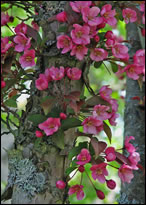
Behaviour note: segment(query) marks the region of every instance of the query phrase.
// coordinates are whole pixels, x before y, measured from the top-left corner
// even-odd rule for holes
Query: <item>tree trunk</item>
[[[125,125],[124,136],[134,136],[136,140],[132,143],[137,147],[137,151],[138,153],[139,151],[141,160],[140,163],[144,168],[145,166],[144,162],[145,160],[145,114],[144,107],[143,107],[139,105],[139,101],[135,100],[132,100],[132,97],[137,96],[138,96],[142,99],[143,99],[145,91],[144,90],[144,83],[141,90],[137,80],[133,80],[127,77],[126,95],[125,102],[126,100],[125,108],[125,112],[124,119]],[[130,184],[123,184],[121,190],[121,196],[119,202],[121,204],[145,204],[145,180],[144,175],[141,170],[139,170],[134,173],[134,177],[131,182]],[[127,26],[127,39],[132,41],[130,42],[132,42],[129,54],[131,58],[132,57],[138,49],[142,49],[143,47],[140,42],[140,38],[136,24],[130,22]]]
[[[37,70],[31,85],[31,95],[26,106],[26,110],[23,115],[15,142],[15,148],[8,153],[9,157],[9,173],[7,190],[12,188],[12,204],[46,204],[69,203],[67,196],[67,188],[64,190],[60,190],[56,188],[56,180],[65,180],[64,171],[69,165],[67,155],[72,147],[76,138],[74,127],[65,131],[64,142],[65,146],[62,150],[55,145],[51,136],[46,137],[39,139],[34,136],[38,126],[34,126],[28,119],[29,114],[45,114],[40,106],[40,99],[46,96],[52,96],[57,97],[57,101],[52,107],[56,109],[61,108],[63,113],[63,106],[60,105],[63,100],[64,94],[67,94],[72,91],[82,91],[83,87],[82,80],[74,81],[75,82],[67,80],[64,88],[64,82],[60,81],[50,82],[49,85],[48,91],[38,91],[35,86],[35,81],[40,73],[44,73],[45,68],[50,68],[51,66],[58,67],[62,66],[65,67],[77,67],[81,69],[84,63],[83,61],[77,61],[74,57],[70,57],[69,54],[62,55],[56,46],[56,37],[61,34],[57,32],[60,24],[56,21],[48,23],[48,18],[62,11],[67,3],[66,1],[43,1],[42,6],[39,10],[39,15],[36,17],[39,18],[39,23],[43,30],[43,39],[47,38],[47,48],[43,48],[40,52],[40,56],[37,61]]]

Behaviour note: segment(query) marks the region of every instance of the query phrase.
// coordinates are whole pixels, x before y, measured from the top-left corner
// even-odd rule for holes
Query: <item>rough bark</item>
[[[124,124],[125,122],[124,132],[124,136],[134,136],[136,140],[132,143],[139,148],[136,150],[140,153],[140,157],[141,159],[140,163],[144,168],[145,166],[145,114],[144,107],[139,106],[139,102],[135,100],[132,100],[132,97],[137,96],[139,96],[142,100],[145,94],[144,85],[144,83],[141,91],[138,82],[127,77],[126,94],[125,103],[126,101],[125,107]],[[145,204],[145,179],[144,175],[141,170],[139,170],[134,172],[134,178],[130,184],[123,184],[121,190],[121,196],[119,202],[121,204]],[[137,26],[133,23],[129,23],[127,26],[127,40],[131,40],[132,44],[131,45],[129,55],[130,53],[130,57],[132,57],[138,49],[142,49],[143,47],[140,42],[140,40]]]
[[[61,108],[63,113],[63,107],[61,103],[63,99],[63,95],[75,90],[81,91],[83,88],[82,80],[78,81],[74,81],[75,83],[69,82],[71,81],[66,82],[66,93],[64,93],[64,85],[59,81],[50,83],[48,91],[38,91],[35,87],[35,79],[37,79],[40,73],[44,73],[45,69],[53,66],[58,67],[62,66],[67,67],[77,67],[82,69],[84,62],[75,60],[75,58],[68,55],[62,55],[56,46],[56,39],[58,34],[59,23],[55,21],[55,22],[48,23],[47,19],[52,16],[64,10],[64,7],[67,2],[63,1],[43,1],[43,6],[40,8],[38,18],[39,23],[43,30],[43,39],[47,38],[46,47],[42,49],[38,58],[37,69],[33,80],[31,84],[31,95],[26,106],[26,110],[23,115],[15,142],[15,148],[8,153],[9,161],[9,175],[6,195],[12,195],[12,204],[46,204],[69,203],[66,194],[67,188],[63,191],[56,188],[56,181],[65,179],[64,172],[69,163],[67,156],[74,143],[76,137],[74,128],[67,130],[64,137],[65,145],[63,151],[54,144],[51,137],[46,137],[41,140],[36,138],[35,135],[36,126],[27,119],[30,114],[43,114],[43,110],[40,106],[40,99],[43,97],[52,95],[57,97],[57,102],[54,103],[53,108],[57,109]],[[10,196],[6,196],[5,199]]]

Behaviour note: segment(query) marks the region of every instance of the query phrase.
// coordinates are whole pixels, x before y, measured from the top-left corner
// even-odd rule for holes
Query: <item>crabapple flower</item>
[[[103,22],[103,18],[101,17],[97,17],[100,12],[100,9],[97,7],[88,8],[90,7],[84,7],[83,9],[82,7],[81,14],[82,12],[82,17],[84,21],[84,22],[88,23],[89,26],[96,26],[102,23]]]
[[[121,166],[118,171],[118,175],[122,181],[123,182],[125,182],[130,183],[132,178],[134,177],[132,170],[133,169],[129,166],[125,164],[121,165]]]
[[[60,119],[61,118],[53,118],[51,117],[47,119],[47,120],[37,126],[42,130],[44,130],[44,132],[45,132],[47,136],[51,135],[56,132],[57,132],[60,126],[61,126]]]
[[[43,136],[43,133],[40,131],[38,130],[34,133],[37,135],[35,136],[39,138]]]
[[[52,78],[50,74],[50,68],[46,68],[45,71],[45,73],[44,73],[46,77],[48,82],[52,81]]]
[[[100,190],[96,190],[96,193],[99,199],[103,200],[105,197],[104,193]]]
[[[95,165],[91,165],[93,166],[89,169],[92,171],[92,177],[95,181],[97,178],[100,183],[105,183],[106,179],[105,180],[105,176],[108,176],[108,171],[106,169],[107,163],[103,163],[105,162]]]
[[[98,33],[97,28],[97,26],[90,26],[90,30],[89,35],[90,38],[94,38],[97,34]]]
[[[94,39],[96,43],[98,43],[100,39],[101,38],[97,35],[93,37],[95,38]]]
[[[19,62],[23,68],[35,66],[35,60],[34,62],[35,54],[35,50],[33,49],[29,50],[24,51],[24,54],[19,58]]]
[[[102,86],[99,91],[99,93],[101,97],[102,98],[107,101],[111,100],[110,94],[112,93],[112,89],[111,89],[107,86]]]
[[[79,160],[75,163],[81,165],[85,165],[87,163],[91,160],[91,156],[88,150],[84,148],[83,148],[80,153],[81,154],[77,155],[77,160]]]
[[[140,66],[145,66],[145,49],[140,49],[139,50],[138,49],[133,57],[134,63],[135,64],[136,64]]]
[[[103,129],[102,124],[103,126],[103,122],[102,121],[97,119],[97,117],[93,116],[89,116],[89,117],[85,119],[82,123],[83,127],[85,133],[94,134],[99,134],[97,133]]]
[[[2,26],[6,25],[9,21],[10,16],[9,16],[7,12],[6,15],[3,11],[1,14],[1,26]]]
[[[115,37],[113,32],[111,31],[107,31],[105,34],[105,38],[108,39],[114,39]]]
[[[125,144],[124,145],[126,146],[124,146],[126,150],[130,153],[132,153],[136,151],[135,147],[130,143],[129,142],[132,138],[132,140],[136,139],[132,136],[128,136],[130,137],[126,136],[125,140]]]
[[[95,116],[100,120],[102,121],[107,119],[110,118],[111,115],[107,112],[105,112],[109,110],[109,107],[104,105],[99,105],[101,104],[94,106],[93,111],[93,116]]]
[[[9,48],[13,47],[13,43],[9,43],[9,38],[7,37],[3,37],[5,38],[1,38],[1,53],[4,54],[8,51]]]
[[[60,180],[59,179],[56,183],[56,187],[59,189],[64,189],[66,187],[66,183],[64,181]]]
[[[19,35],[18,35],[14,38],[14,42],[17,44],[19,44],[15,46],[15,50],[18,52],[21,52],[29,49],[31,45],[30,41],[31,39],[26,37],[23,33],[19,33]]]
[[[113,190],[113,188],[114,190],[116,186],[116,182],[115,181],[111,179],[112,180],[106,180],[106,183],[108,188]]]
[[[82,26],[78,24],[73,24],[73,26],[75,29],[71,31],[71,34],[72,40],[75,44],[79,44],[86,45],[90,43],[90,39],[89,34],[90,30],[89,26],[83,25],[85,26]]]
[[[112,112],[111,115],[112,116],[108,119],[110,124],[113,126],[116,126],[117,123],[115,122],[116,118],[120,117],[118,116],[120,115],[114,112]]]
[[[135,64],[130,64],[132,65],[127,65],[124,69],[124,70],[129,78],[133,78],[131,79],[136,80],[139,78],[139,74],[143,73],[143,66],[139,66]]]
[[[80,60],[83,60],[85,54],[86,55],[88,51],[88,47],[87,49],[84,45],[73,45],[72,51],[71,51],[70,55],[72,56],[76,55],[76,58]]]
[[[4,88],[6,86],[6,82],[2,80],[1,81],[1,88]]]
[[[83,165],[80,165],[78,168],[78,170],[82,173],[83,173],[85,169]]]
[[[129,59],[128,51],[128,47],[124,46],[126,45],[120,45],[122,44],[119,43],[115,44],[112,48],[112,52],[113,56],[117,58],[123,59],[127,58],[126,59],[128,58]]]
[[[65,73],[64,68],[62,65],[59,70],[59,68],[51,67],[49,73],[50,71],[50,75],[53,80],[58,81],[56,80],[61,80],[64,76],[64,71]]]
[[[112,108],[112,112],[117,112],[118,108],[118,104],[116,99],[110,99],[108,102],[110,103]]]
[[[106,57],[107,59],[108,54],[109,53],[105,50],[101,48],[96,48],[92,50],[90,56],[90,57],[93,61],[97,61],[98,62],[99,61],[103,61]]]
[[[140,162],[140,156],[138,152],[134,152],[130,153],[130,155],[128,157],[129,162],[130,160],[131,165],[129,166],[133,167],[131,168],[136,170],[139,168],[136,166],[138,163],[139,160]]]
[[[48,87],[48,82],[46,77],[45,74],[40,74],[38,79],[35,81],[35,85],[38,90],[46,90]]]
[[[91,7],[92,1],[73,1],[75,2],[70,2],[70,7],[71,5],[72,10],[78,13],[80,13],[82,9],[83,8],[87,6],[89,7],[90,5]]]
[[[68,194],[71,195],[75,193],[76,193],[77,197],[78,200],[82,200],[83,199],[85,195],[83,191],[83,185],[77,185],[79,184],[75,185],[69,188]]]
[[[60,118],[64,120],[68,117],[67,116],[65,113],[60,113]]]
[[[68,68],[67,71],[67,76],[72,80],[79,80],[81,76],[82,72],[81,70],[75,67],[71,68]]]
[[[72,41],[70,37],[66,35],[61,35],[57,37],[57,47],[58,49],[63,48],[62,52],[61,53],[63,54],[71,50],[73,46]]]
[[[62,22],[66,22],[67,20],[67,13],[64,11],[56,15],[56,17],[57,21]]]
[[[17,34],[21,33],[26,34],[27,30],[27,25],[26,24],[22,22],[23,23],[19,24],[15,27],[15,31]]]
[[[137,20],[137,16],[136,11],[133,10],[129,8],[124,9],[122,10],[122,14],[126,24],[128,24],[130,21],[131,23],[136,21]]]
[[[117,22],[116,18],[114,17],[116,14],[115,9],[111,10],[112,8],[111,4],[107,4],[103,6],[100,13],[103,18],[105,22],[111,26],[115,26]]]
[[[104,158],[106,158],[108,162],[113,161],[116,159],[115,148],[113,147],[108,147],[105,151],[106,157]]]

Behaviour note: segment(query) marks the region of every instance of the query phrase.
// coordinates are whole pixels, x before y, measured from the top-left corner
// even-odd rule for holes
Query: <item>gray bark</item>
[[[124,130],[124,136],[133,136],[135,137],[135,141],[130,141],[130,143],[132,143],[136,146],[138,147],[137,152],[141,153],[140,154],[141,161],[139,162],[144,168],[145,166],[145,114],[144,107],[139,106],[139,101],[130,99],[135,96],[139,96],[142,100],[145,94],[144,85],[144,83],[141,91],[138,82],[127,77],[126,94],[125,102],[126,100],[125,108],[124,121],[125,125]],[[139,171],[134,171],[134,177],[131,182],[130,184],[123,184],[121,190],[121,194],[119,202],[121,204],[145,204],[145,179],[144,175],[141,170],[137,170]],[[140,39],[137,26],[133,23],[129,23],[127,26],[127,40],[131,40],[132,44],[131,45],[129,55],[130,53],[130,57],[132,57],[138,49],[142,49],[143,47],[140,42]]]

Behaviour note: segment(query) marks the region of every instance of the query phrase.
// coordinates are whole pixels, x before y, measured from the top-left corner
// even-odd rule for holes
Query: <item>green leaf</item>
[[[111,64],[112,70],[114,73],[118,71],[118,65],[114,63],[110,62]]]
[[[102,65],[103,61],[98,61],[100,62],[95,62],[94,65],[95,68],[98,68]]]
[[[70,167],[66,169],[65,174],[68,176],[71,172],[77,168],[78,167]]]
[[[36,126],[41,123],[45,121],[47,119],[44,115],[38,114],[32,114],[28,116],[28,120],[34,123],[35,127]]]
[[[5,105],[9,107],[12,107],[17,108],[17,106],[16,99],[21,95],[16,95],[12,97],[4,102]]]
[[[61,26],[58,28],[58,32],[65,32],[63,33],[67,32],[68,28],[67,26]]]
[[[59,129],[61,130],[58,130],[58,133],[57,131],[54,135],[53,133],[52,140],[55,144],[55,145],[61,149],[64,149],[64,134],[63,130]]]
[[[80,144],[78,146],[73,148],[70,152],[68,156],[69,161],[70,160],[75,156],[77,156],[80,152],[82,148],[87,148],[88,141],[87,143],[87,141],[85,142],[78,143]]]
[[[67,118],[67,119],[62,121],[62,126],[61,126],[63,130],[66,130],[70,128],[81,126],[81,122],[82,123],[79,119],[75,118]]]
[[[103,121],[103,127],[104,131],[106,134],[111,144],[112,134],[110,127]]]

